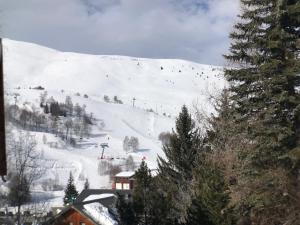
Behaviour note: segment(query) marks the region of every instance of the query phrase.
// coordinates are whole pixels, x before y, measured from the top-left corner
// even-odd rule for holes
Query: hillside
[[[209,65],[203,65],[188,61],[172,59],[154,59],[134,58],[122,56],[100,56],[61,52],[33,44],[4,39],[4,67],[7,103],[14,104],[16,93],[17,97],[16,103],[20,108],[24,108],[44,114],[40,106],[40,94],[47,90],[47,97],[51,97],[60,102],[64,102],[67,96],[71,96],[73,104],[85,105],[87,113],[92,113],[96,122],[92,127],[89,137],[81,139],[75,136],[77,142],[76,146],[67,145],[58,137],[51,133],[31,131],[36,137],[38,143],[37,149],[42,152],[48,166],[47,173],[35,186],[35,197],[41,199],[48,199],[53,202],[60,203],[63,195],[63,191],[47,191],[40,185],[50,179],[54,180],[61,185],[65,185],[70,171],[74,174],[76,185],[81,191],[85,178],[89,179],[91,188],[110,187],[109,176],[99,173],[99,167],[101,151],[100,143],[108,143],[109,147],[105,151],[105,156],[110,159],[112,164],[119,165],[124,169],[124,161],[130,154],[138,165],[144,157],[151,168],[156,168],[156,159],[158,154],[163,155],[158,135],[165,131],[171,131],[174,126],[175,118],[183,104],[190,107],[194,104],[199,104],[207,113],[212,111],[207,101],[209,94],[214,94],[226,85],[222,75],[222,68]],[[123,149],[123,141],[126,136],[139,138],[139,147],[136,151],[127,153]],[[115,104],[113,100],[115,95],[124,104]],[[32,89],[38,86],[45,88],[45,90]],[[104,101],[105,94],[111,102]],[[100,122],[106,124],[103,127]],[[43,140],[45,135],[47,142]]]

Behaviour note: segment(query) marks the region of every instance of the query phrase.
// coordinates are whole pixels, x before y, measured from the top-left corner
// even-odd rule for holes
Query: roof
[[[124,190],[102,189],[85,189],[78,195],[74,203],[71,205],[64,207],[60,213],[56,215],[44,224],[52,224],[56,221],[67,212],[72,209],[76,211],[90,220],[95,224],[104,225],[117,225],[116,218],[116,213],[114,212],[114,208],[116,201],[116,194],[120,192],[124,194],[131,194],[133,190]],[[130,173],[134,175],[134,172]]]
[[[115,177],[126,177],[130,178],[130,177],[134,176],[135,172],[133,171],[123,171],[125,172],[121,172],[115,175]]]
[[[93,201],[94,200],[98,200],[106,198],[112,197],[115,195],[110,193],[106,193],[104,194],[94,194],[90,195],[83,200],[83,202]]]
[[[53,218],[46,222],[45,224],[52,224],[56,222],[54,221],[59,221],[59,217],[60,218],[70,210],[74,210],[76,211],[88,219],[93,223],[96,225],[115,225],[119,224],[110,216],[109,210],[100,203],[98,202],[90,202],[86,203],[75,203],[71,205],[67,206],[58,214]]]
[[[104,189],[85,189],[78,195],[75,202],[77,203],[81,203],[83,202],[87,203],[93,201],[97,201],[99,202],[106,207],[110,207],[110,206],[114,205],[116,198],[117,193],[123,192],[121,193],[126,194],[131,194],[132,192],[132,190],[124,190]]]
[[[93,218],[93,220],[100,224],[107,225],[117,225],[118,223],[111,217],[107,208],[103,207],[100,203],[96,202],[92,203],[83,205],[83,211]]]

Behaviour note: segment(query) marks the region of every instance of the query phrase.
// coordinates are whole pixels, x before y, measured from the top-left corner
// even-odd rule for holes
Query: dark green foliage
[[[235,25],[235,31],[231,33],[232,43],[230,50],[231,54],[225,57],[238,66],[234,69],[226,69],[226,76],[231,83],[232,99],[235,104],[236,123],[247,124],[246,130],[251,146],[240,148],[238,153],[241,161],[242,168],[240,180],[245,192],[243,196],[247,196],[241,204],[249,206],[244,208],[251,208],[253,219],[258,224],[283,224],[292,219],[287,219],[297,207],[291,198],[284,197],[284,193],[289,192],[293,193],[297,185],[296,168],[292,168],[292,163],[287,160],[280,160],[299,145],[299,131],[300,99],[297,89],[300,83],[299,50],[300,2],[296,0],[263,0],[259,1],[241,0],[243,8],[243,13],[240,17],[242,21]],[[244,214],[249,212],[241,211]]]
[[[159,172],[157,176],[152,177],[150,171],[144,161],[135,175],[135,188],[132,198],[132,207],[136,224],[157,225],[155,224],[166,225],[225,225],[234,224],[233,218],[231,210],[228,206],[230,200],[228,190],[222,170],[217,165],[212,163],[205,156],[210,154],[209,144],[205,138],[201,137],[185,105],[176,122],[176,132],[170,133],[170,140],[164,147],[167,159],[158,158]],[[120,213],[124,213],[129,204],[125,205]],[[122,203],[122,199],[120,199],[120,204]]]
[[[135,214],[133,209],[132,202],[130,201],[125,200],[124,196],[121,194],[117,193],[118,201],[117,199],[116,207],[118,211],[120,225],[135,225],[136,223],[135,218]]]
[[[220,167],[207,158],[203,160],[200,165],[195,171],[195,185],[194,189],[195,193],[195,197],[193,200],[190,213],[192,220],[196,215],[196,219],[201,213],[201,216],[199,222],[203,220],[203,224],[207,224],[226,225],[234,224],[234,220],[231,209],[229,206],[230,201],[230,197],[228,191],[228,186],[225,181],[224,175]],[[198,214],[193,214],[193,210],[199,210]]]
[[[285,0],[281,1],[267,0],[257,2],[255,1],[243,0],[245,11],[241,17],[243,20],[235,26],[237,30],[230,35],[233,40],[231,48],[231,54],[226,57],[233,62],[242,64],[244,68],[227,70],[226,75],[229,81],[240,81],[232,86],[232,90],[234,94],[233,98],[237,104],[237,112],[249,121],[249,135],[255,140],[257,144],[251,161],[258,167],[264,167],[277,166],[278,162],[277,158],[297,146],[296,145],[299,126],[299,96],[296,92],[296,87],[300,84],[299,69],[299,61],[296,44],[299,34],[297,24],[293,23],[292,17],[289,12],[295,10],[299,10],[299,2]]]
[[[58,102],[52,102],[54,103],[50,103],[50,110],[49,110],[52,116],[56,117],[57,116],[61,116],[61,110],[59,105]]]
[[[195,198],[194,200],[193,198],[191,205],[188,210],[188,216],[186,224],[191,225],[213,225],[213,224],[209,218],[208,216],[209,214],[208,210],[204,207],[200,199]]]
[[[49,113],[49,108],[47,103],[44,107],[44,113],[47,114]]]
[[[192,171],[195,167],[197,163],[197,158],[199,149],[203,149],[204,143],[199,134],[199,130],[195,128],[195,124],[190,115],[186,106],[183,106],[180,114],[176,121],[176,131],[171,134],[169,139],[169,143],[163,146],[163,150],[166,156],[167,160],[160,157],[158,161],[159,165],[160,172],[171,178],[175,183],[175,180],[180,180],[180,176],[182,179],[191,180],[192,178]]]
[[[159,185],[156,178],[153,178],[152,189],[149,193],[149,205],[150,203],[149,212],[149,217],[148,224],[150,225],[154,225],[158,224],[163,225],[176,225],[176,219],[170,216],[170,210],[172,206],[169,198],[162,190]]]
[[[73,176],[71,172],[69,177],[67,186],[65,190],[65,195],[63,201],[64,199],[64,204],[68,204],[73,203],[78,195],[78,193],[75,186]]]
[[[138,170],[136,171],[135,176],[136,185],[133,194],[133,205],[136,219],[139,225],[140,224],[149,224],[149,219],[150,215],[149,214],[150,206],[149,202],[150,198],[150,194],[152,186],[152,178],[151,173],[146,164],[143,160]]]
[[[135,175],[135,188],[132,197],[126,200],[125,201],[124,196],[118,195],[117,208],[119,215],[120,223],[125,225],[129,224],[144,225],[180,225],[174,221],[177,219],[170,217],[169,213],[171,206],[169,198],[161,189],[156,177],[152,177],[150,171],[147,166],[145,162],[143,161]]]
[[[195,126],[195,124],[186,106],[183,106],[179,116],[176,121],[176,131],[173,131],[169,138],[169,142],[162,146],[166,156],[166,160],[160,157],[159,158],[158,163],[160,175],[159,176],[160,185],[165,195],[169,197],[170,202],[169,217],[181,222],[185,222],[187,215],[187,210],[191,202],[192,195],[191,184],[193,177],[193,171],[198,164],[200,156],[205,152],[207,147],[205,141],[205,139],[200,136],[199,131]]]
[[[207,130],[208,141],[213,151],[218,152],[223,152],[231,148],[234,143],[235,136],[237,135],[236,127],[234,123],[235,119],[233,115],[232,102],[231,102],[228,89],[224,89],[220,96],[216,97],[214,104],[215,112],[216,110],[216,115],[212,115],[208,120],[209,125],[210,127],[208,131]],[[237,140],[240,141],[242,140]]]

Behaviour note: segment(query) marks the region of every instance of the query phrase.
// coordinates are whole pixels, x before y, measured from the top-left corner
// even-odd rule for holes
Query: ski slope
[[[39,133],[32,132],[36,137],[38,144],[38,150],[42,151],[48,167],[47,172],[43,179],[57,179],[62,185],[66,184],[70,170],[73,173],[78,190],[82,190],[85,178],[89,179],[91,188],[106,188],[111,186],[108,176],[101,176],[98,172],[99,157],[101,153],[100,143],[109,143],[109,148],[105,150],[105,155],[114,158],[117,163],[121,164],[128,155],[124,151],[122,145],[125,136],[134,136],[139,138],[140,147],[138,151],[131,153],[137,163],[141,162],[142,158],[146,158],[148,164],[152,169],[157,167],[157,155],[163,155],[158,135],[164,131],[171,131],[175,124],[175,118],[184,103],[191,108],[195,103],[208,113],[213,111],[207,99],[209,95],[217,93],[226,85],[221,67],[199,64],[187,61],[174,59],[155,59],[135,58],[123,56],[90,55],[74,53],[62,52],[33,44],[4,39],[4,74],[7,102],[14,103],[14,94],[20,94],[16,102],[20,107],[39,108],[39,97],[42,91],[32,89],[32,87],[43,86],[48,93],[48,97],[52,96],[57,100],[63,102],[67,96],[71,96],[74,104],[86,105],[87,112],[92,112],[98,121],[104,121],[106,127],[94,126],[90,138],[79,141],[77,147],[66,146],[60,139],[51,134]],[[60,204],[62,201],[63,191],[44,194],[38,182],[35,186],[35,191],[51,201]],[[108,103],[103,100],[105,94],[111,99],[116,96],[125,103],[119,104]],[[58,142],[58,146],[54,147],[43,143],[43,135],[47,136],[47,142]],[[83,98],[84,94],[88,94],[88,98]]]

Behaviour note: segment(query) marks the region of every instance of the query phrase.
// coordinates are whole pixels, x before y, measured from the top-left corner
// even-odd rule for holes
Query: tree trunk
[[[17,207],[17,224],[20,225],[21,225],[21,215],[20,208],[21,210],[21,206],[20,203]]]

